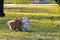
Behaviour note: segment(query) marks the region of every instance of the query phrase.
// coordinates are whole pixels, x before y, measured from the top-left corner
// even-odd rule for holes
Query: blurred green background
[[[32,4],[32,1],[31,3],[32,0],[4,0],[4,4]],[[55,0],[45,0],[49,3],[47,4],[55,4],[56,3]],[[42,1],[44,0],[39,0]]]

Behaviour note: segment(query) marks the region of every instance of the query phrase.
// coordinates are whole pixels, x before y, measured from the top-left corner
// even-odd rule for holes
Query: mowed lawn
[[[10,3],[17,4],[30,4],[31,2],[30,1],[32,0],[4,0],[4,4]]]
[[[45,12],[33,13],[19,12],[10,12],[12,11],[9,12],[5,11],[5,15],[6,13],[5,17],[0,17],[0,40],[60,40],[60,15],[58,11],[56,10],[58,9],[55,9],[56,13],[54,12],[50,14],[51,13],[45,13],[47,12],[43,13]],[[30,23],[30,27],[29,30],[27,30],[26,32],[22,32],[16,31],[18,32],[10,31],[10,30],[7,24],[7,20],[8,21],[12,19],[16,18],[17,17],[21,18],[24,17],[29,17],[30,21],[29,19]]]

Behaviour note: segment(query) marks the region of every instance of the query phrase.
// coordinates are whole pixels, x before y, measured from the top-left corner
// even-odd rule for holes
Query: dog
[[[13,19],[15,20],[11,20],[7,22],[8,26],[9,26],[10,30],[15,30],[13,31],[20,30],[22,31],[21,27],[23,26],[22,20],[21,22],[18,18]]]
[[[28,17],[25,17],[21,18],[16,18],[13,20],[8,21],[7,23],[10,28],[10,30],[15,30],[13,31],[19,30],[20,31],[24,31],[28,30],[29,26],[29,18]]]

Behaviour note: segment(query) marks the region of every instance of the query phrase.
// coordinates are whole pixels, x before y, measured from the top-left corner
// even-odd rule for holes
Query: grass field
[[[32,1],[34,0],[4,0],[4,4],[29,4],[34,3]],[[50,0],[52,1],[49,0],[48,3],[53,4],[56,2],[53,0],[54,1]]]
[[[9,0],[4,0],[4,4],[7,4],[8,2],[9,1],[10,4],[30,4],[31,3],[30,0]]]
[[[23,12],[25,11],[21,12],[20,11],[18,12],[17,12],[13,11],[15,12],[10,11],[6,11],[6,8],[4,11],[6,15],[5,17],[0,17],[0,40],[60,40],[60,14],[59,9],[56,5],[54,10],[54,7],[47,8],[49,7],[47,5],[46,10],[53,10],[53,13],[45,12],[36,12],[38,13],[32,12]],[[16,32],[11,32],[7,24],[7,22],[8,20],[16,18],[17,17],[29,17],[30,21],[30,29],[25,32],[18,32],[20,31]]]

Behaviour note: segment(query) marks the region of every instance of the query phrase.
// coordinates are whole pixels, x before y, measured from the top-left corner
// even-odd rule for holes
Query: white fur
[[[10,30],[12,30],[11,26],[11,22],[14,22],[14,20],[11,20],[7,22],[8,26],[9,26]]]
[[[28,30],[30,25],[29,22],[29,18],[28,17],[24,17],[22,18],[18,18],[21,22],[22,20],[23,26],[20,28],[24,31]]]
[[[26,30],[28,30],[30,24],[29,23],[29,19],[27,17],[23,17],[25,18],[22,18],[23,25],[23,29]]]

